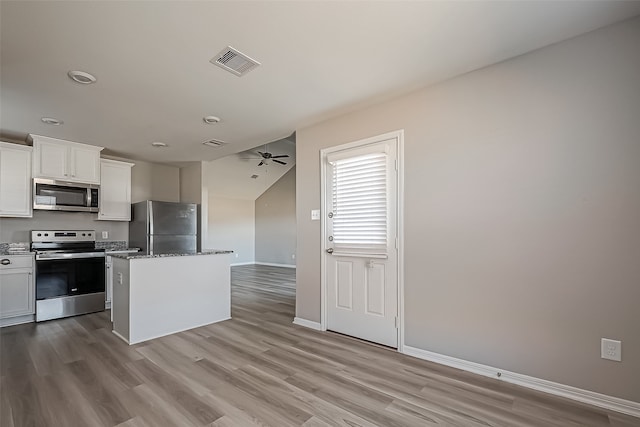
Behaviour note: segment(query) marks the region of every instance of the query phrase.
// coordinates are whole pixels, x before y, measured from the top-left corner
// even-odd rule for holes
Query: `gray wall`
[[[202,204],[202,164],[198,162],[188,166],[179,169],[180,189],[180,202]]]
[[[145,200],[153,200],[173,202],[180,202],[180,168],[167,165],[138,161],[134,161],[135,165],[132,169],[132,203]]]
[[[640,403],[640,309],[640,139],[640,18],[582,36],[460,77],[364,110],[346,115],[297,131],[297,317],[320,321],[320,222],[309,220],[309,211],[320,207],[319,150],[398,129],[405,129],[405,299],[406,345],[635,401]],[[600,359],[600,337],[623,340],[623,361],[619,363]]]
[[[203,243],[203,249],[222,249],[231,250],[235,252],[231,260],[232,264],[241,263],[253,263],[255,259],[255,204],[254,200],[234,199],[208,195],[208,232]]]
[[[296,237],[296,209],[295,202],[296,174],[295,166],[259,197],[255,200],[255,262],[271,263],[289,265],[295,265]]]

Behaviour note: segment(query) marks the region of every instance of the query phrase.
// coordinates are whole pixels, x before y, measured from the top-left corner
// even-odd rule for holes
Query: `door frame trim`
[[[397,206],[396,217],[396,233],[398,242],[397,255],[397,315],[398,319],[397,338],[397,351],[403,354],[404,350],[404,129],[391,132],[320,150],[320,191],[321,199],[320,204],[321,250],[320,265],[321,293],[320,331],[327,331],[327,280],[326,275],[327,255],[325,251],[327,239],[326,230],[326,187],[325,183],[327,175],[326,164],[326,158],[330,153],[382,141],[388,139],[396,139],[397,166],[396,193]]]

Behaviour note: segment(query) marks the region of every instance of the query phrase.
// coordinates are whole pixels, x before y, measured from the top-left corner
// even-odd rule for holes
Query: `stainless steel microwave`
[[[97,185],[54,180],[38,178],[34,178],[33,183],[33,209],[40,210],[54,210],[67,211],[90,212],[98,212],[99,208],[99,186]]]

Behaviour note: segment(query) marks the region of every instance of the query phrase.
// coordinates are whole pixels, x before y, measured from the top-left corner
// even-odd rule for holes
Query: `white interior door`
[[[377,140],[368,140],[326,153],[324,158],[325,194],[325,245],[326,323],[327,329],[396,348],[398,344],[398,274],[397,237],[398,213],[397,180],[397,154],[398,138],[381,137]]]

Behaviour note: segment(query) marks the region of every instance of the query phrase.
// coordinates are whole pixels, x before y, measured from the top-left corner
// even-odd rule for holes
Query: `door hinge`
[[[397,172],[398,168],[398,160],[396,159],[394,163],[395,163],[395,169]]]
[[[399,327],[399,323],[397,315],[394,319],[395,328],[398,329]]]
[[[395,241],[395,248],[397,251],[398,247],[398,239],[396,236]]]

